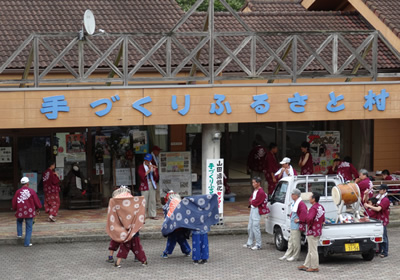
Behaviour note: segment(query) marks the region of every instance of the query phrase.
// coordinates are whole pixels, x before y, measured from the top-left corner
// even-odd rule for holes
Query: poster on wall
[[[12,147],[0,147],[0,163],[11,163],[12,161]]]
[[[132,132],[133,144],[133,148],[136,154],[141,154],[149,153],[149,147],[147,131],[138,131],[138,130]]]
[[[104,163],[96,163],[96,175],[104,175]]]
[[[85,136],[82,134],[67,134],[66,137],[66,147],[67,153],[80,153],[85,152]]]
[[[27,173],[23,173],[23,177],[28,177],[29,181],[29,187],[33,189],[36,193],[37,192],[38,182],[38,178],[37,173],[33,172],[29,172]]]
[[[328,167],[332,165],[335,158],[339,158],[340,148],[340,131],[310,131],[307,136],[307,140],[310,144],[310,152],[313,158],[314,172],[315,174],[324,173],[327,171]]]
[[[127,185],[125,186],[131,185],[135,185],[136,180],[135,175],[135,168],[116,168],[115,170],[116,182],[116,186]]]
[[[164,197],[168,191],[172,190],[182,196],[190,196],[192,193],[192,186],[191,163],[191,156],[190,152],[161,152],[159,158],[159,173],[160,177],[159,184],[160,193],[161,197]]]
[[[108,145],[108,140],[109,136],[95,136],[95,146],[96,148],[99,144],[102,147],[103,155],[104,158],[110,158],[110,149]]]
[[[220,217],[221,219],[223,216],[223,208],[224,198],[223,185],[224,175],[223,177],[224,159],[207,159],[206,166],[206,194],[218,194],[218,206]]]
[[[64,180],[64,167],[57,167],[56,169],[55,167],[55,172],[58,174],[59,178],[61,181]]]

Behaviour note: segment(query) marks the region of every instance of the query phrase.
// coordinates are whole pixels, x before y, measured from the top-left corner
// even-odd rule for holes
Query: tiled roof
[[[60,0],[0,0],[0,63],[4,62],[19,46],[31,33],[64,32],[78,32],[82,27],[83,15],[86,9],[90,9],[94,13],[96,22],[96,30],[100,28],[110,33],[114,32],[118,33],[129,32],[153,32],[166,31],[172,28],[174,25],[184,13],[174,0],[70,0],[66,1]],[[20,68],[25,66],[26,61],[26,57],[20,57],[15,60],[13,67]],[[60,39],[60,48],[64,42]],[[40,65],[45,66],[45,61]],[[25,54],[30,51],[26,50]]]
[[[292,1],[284,0],[248,0],[245,7],[249,8],[251,12],[275,12],[296,11],[301,12],[306,10],[301,4],[301,0]]]
[[[253,30],[258,32],[269,31],[298,32],[309,31],[365,31],[374,29],[356,12],[345,12],[307,11],[305,12],[269,12],[239,13],[244,22]],[[216,13],[215,20],[215,29],[218,31],[242,31],[246,30],[227,12],[223,13]],[[397,59],[389,53],[387,49],[380,44],[380,68],[399,68],[400,64],[395,62]],[[304,40],[315,50],[328,37],[325,35],[303,35]],[[275,51],[288,35],[261,36]],[[206,13],[198,13],[194,16],[189,18],[189,23],[198,30],[201,28]],[[233,51],[240,43],[244,38],[232,38],[222,37],[221,40]],[[358,47],[367,35],[346,35],[344,36],[354,47]],[[249,67],[249,63],[250,43],[237,55],[245,65]],[[269,55],[261,46],[257,44],[257,63],[262,64]],[[304,62],[309,54],[303,46],[299,45],[298,65]],[[340,50],[338,60],[341,64],[347,59],[350,54],[346,49],[339,46]],[[325,69],[315,59],[307,68],[308,71],[315,71]],[[332,61],[332,51],[327,46],[321,54],[321,55],[327,62]],[[215,49],[216,57],[222,58],[226,58],[227,54],[215,43]],[[235,62],[226,69],[226,71],[235,71]],[[271,64],[267,70],[272,71],[276,64]],[[285,60],[291,66],[291,59],[290,55]],[[355,61],[347,68],[351,70],[355,63]],[[371,57],[367,56],[366,60],[371,61]]]
[[[400,4],[399,0],[362,0],[369,8],[372,11],[400,38]]]
[[[0,14],[0,64],[6,60],[32,32],[78,32],[81,28],[83,14],[86,9],[91,9],[96,17],[96,29],[103,29],[110,33],[155,32],[167,31],[171,29],[184,13],[174,0],[71,0],[67,1],[43,0],[16,0],[12,1],[0,0],[1,9]],[[340,31],[371,30],[372,28],[358,13],[338,12],[320,12],[277,11],[271,12],[240,13],[241,18],[255,31],[285,31],[289,32],[304,31]],[[228,13],[215,13],[215,30],[220,31],[244,31],[243,27]],[[206,13],[194,13],[179,30],[184,31],[202,31]],[[394,63],[395,59],[384,52],[380,52],[378,57],[383,61],[378,67],[387,69],[394,68],[400,68],[400,65]],[[99,45],[101,50],[106,50],[114,41],[106,36],[93,36],[89,39]],[[29,48],[13,61],[12,67],[19,69],[24,69],[27,59]],[[144,50],[148,50],[156,43],[159,37],[149,37],[136,40]],[[172,64],[177,65],[182,61],[184,54],[172,42]],[[276,50],[286,35],[277,35],[263,38]],[[143,56],[131,46],[129,50],[130,57],[128,62],[132,68]],[[165,49],[163,45],[152,57],[159,65],[165,65]],[[235,49],[240,43],[243,38],[220,38],[231,50]],[[317,35],[305,40],[315,49],[327,36]],[[85,64],[92,65],[99,56],[95,53],[85,49]],[[198,42],[198,38],[184,38],[179,40],[189,51]],[[216,65],[222,62],[228,55],[216,44]],[[257,45],[257,63],[262,64],[268,54],[263,50],[261,46]],[[73,67],[77,67],[77,54],[76,50],[68,54],[65,58]],[[250,46],[248,45],[238,55],[247,65],[249,60]],[[55,58],[51,55],[45,56],[40,55],[40,66],[45,67]],[[61,38],[55,42],[57,51],[61,50],[71,41]],[[360,44],[363,35],[347,36],[353,46]],[[306,70],[322,70],[322,66],[314,61]],[[200,60],[204,65],[208,64],[207,53],[202,50]],[[331,53],[327,47],[321,54],[329,62]],[[238,71],[234,61],[225,71]],[[344,61],[350,54],[343,51],[338,61]],[[306,59],[299,56],[299,63]],[[274,70],[273,64],[266,70]],[[111,54],[116,55],[118,48]]]

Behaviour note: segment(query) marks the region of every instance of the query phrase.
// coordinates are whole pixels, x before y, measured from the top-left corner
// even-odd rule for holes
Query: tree
[[[181,6],[184,11],[187,11],[195,4],[196,0],[176,0],[179,5]],[[239,9],[243,7],[245,0],[226,0],[227,3],[236,11],[241,10]],[[223,6],[219,0],[215,0],[214,3],[214,7],[215,11],[227,11],[225,7]],[[206,11],[208,10],[209,0],[206,0],[199,6],[198,11]]]

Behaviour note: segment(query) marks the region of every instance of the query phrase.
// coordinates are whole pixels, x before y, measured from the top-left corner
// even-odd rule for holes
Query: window
[[[288,182],[284,181],[280,181],[282,182],[279,182],[275,190],[271,200],[273,202],[277,202],[284,203],[285,201],[286,194],[288,186]]]
[[[321,196],[331,196],[332,190],[332,189],[335,185],[335,183],[331,181],[327,183],[327,194],[325,194],[325,181],[319,181],[321,182],[316,182],[308,183],[308,189],[305,182],[299,182],[296,186],[296,188],[300,190],[302,193],[305,192],[315,192],[313,191],[320,193]]]

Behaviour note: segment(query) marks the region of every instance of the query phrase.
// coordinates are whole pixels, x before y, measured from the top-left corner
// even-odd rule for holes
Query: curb
[[[110,241],[110,237],[106,234],[96,234],[92,235],[76,235],[62,236],[32,237],[32,243],[35,244],[66,243],[85,242],[106,242]],[[247,234],[247,228],[234,228],[230,229],[214,229],[208,233],[210,236],[225,235],[240,235]],[[164,239],[160,231],[155,232],[140,232],[140,239]],[[10,238],[0,239],[0,245],[23,245],[24,239]]]

